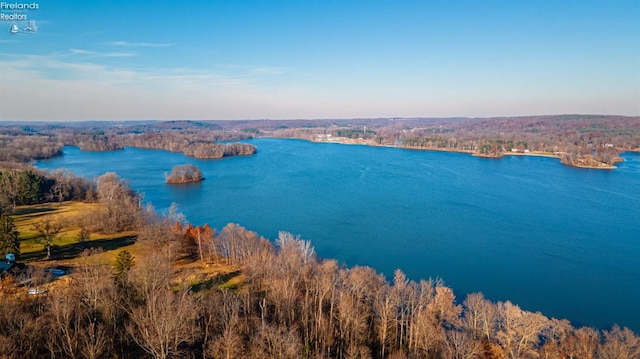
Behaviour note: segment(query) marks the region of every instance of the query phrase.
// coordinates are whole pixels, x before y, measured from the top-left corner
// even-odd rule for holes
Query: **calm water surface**
[[[257,139],[248,142],[258,146],[257,155],[219,160],[198,160],[179,154],[162,151],[128,148],[122,151],[104,153],[82,152],[74,147],[66,147],[64,156],[37,163],[40,168],[66,168],[79,175],[94,177],[112,170],[125,179],[162,213],[175,201],[192,224],[208,223],[219,229],[229,222],[238,223],[268,238],[275,238],[282,229],[311,240],[320,256],[335,258],[348,265],[369,265],[390,277],[398,267],[413,279],[440,277],[455,290],[461,303],[466,293],[480,291],[493,300],[509,300],[528,310],[541,311],[549,317],[568,318],[573,324],[608,328],[613,322],[640,331],[640,154],[624,153],[625,161],[614,171],[576,169],[561,165],[557,159],[513,156],[498,160],[476,158],[463,154],[312,143],[297,140]],[[180,186],[164,185],[164,176],[175,164],[193,163],[200,167],[207,179],[203,183]]]

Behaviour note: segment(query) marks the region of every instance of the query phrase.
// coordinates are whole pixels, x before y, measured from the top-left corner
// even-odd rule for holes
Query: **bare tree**
[[[215,323],[214,328],[215,333],[209,343],[206,343],[207,349],[205,354],[209,357],[231,359],[241,356],[244,352],[244,339],[240,330],[241,324],[240,319],[240,299],[234,294],[227,291],[222,291],[219,295],[211,296],[216,299],[213,303],[215,306],[208,311],[210,315],[208,323]]]
[[[132,228],[136,222],[139,207],[140,207],[139,199],[129,187],[127,182],[119,179],[117,175],[111,171],[101,176],[97,179],[97,190],[98,198],[102,205],[100,215],[98,219],[101,229],[107,233],[114,233]]]
[[[370,267],[361,267],[357,266],[349,270],[340,271],[340,275],[343,285],[338,289],[338,294],[336,322],[338,331],[339,349],[338,356],[345,356],[348,350],[352,350],[368,343],[368,333],[370,329],[369,325],[372,321],[372,313],[370,309],[372,308],[374,299],[379,293],[381,287],[385,280],[382,276],[378,274]]]
[[[462,321],[465,328],[470,331],[474,340],[483,337],[485,340],[490,341],[495,331],[496,319],[496,309],[494,304],[484,298],[483,293],[473,293],[468,294],[463,304],[464,308]]]
[[[519,359],[526,355],[533,353],[539,343],[540,336],[543,330],[548,324],[548,319],[539,313],[534,313],[521,310],[518,306],[508,301],[503,303],[498,303],[498,312],[500,329],[497,334],[496,338],[510,359]]]
[[[267,241],[257,236],[256,232],[251,232],[240,226],[235,224],[227,224],[216,238],[216,242],[219,246],[218,253],[223,256],[226,257],[231,264],[239,264],[245,259],[261,251],[262,245]]]
[[[435,294],[434,281],[430,280],[429,281],[421,280],[412,301],[410,316],[411,320],[410,335],[410,347],[411,351],[422,355],[426,355],[436,350],[443,339],[443,332],[433,311],[432,311]]]
[[[0,189],[2,189],[0,192],[0,204],[7,205],[11,205],[14,211],[15,211],[18,199],[20,188],[20,180],[19,171],[15,170],[9,170],[0,172]]]
[[[317,266],[315,271],[309,279],[310,294],[313,308],[309,307],[309,310],[313,316],[312,321],[313,325],[309,337],[314,339],[313,344],[319,357],[324,357],[325,353],[329,352],[330,348],[334,343],[333,327],[336,309],[336,295],[338,280],[338,263],[334,260],[324,260]]]
[[[60,204],[65,198],[69,196],[71,188],[71,176],[66,170],[62,169],[58,169],[51,172],[55,182],[51,188],[50,193],[52,197],[57,199]]]
[[[393,335],[394,341],[393,347],[399,348],[404,346],[409,338],[409,345],[411,336],[406,332],[413,327],[410,325],[412,308],[412,304],[415,304],[415,285],[409,281],[401,270],[397,269],[394,273],[393,288],[392,286],[390,294],[395,302],[397,311],[396,315],[398,323],[393,326],[394,331]]]
[[[49,337],[46,343],[47,348],[50,350],[52,357],[59,355],[70,358],[76,358],[80,357],[80,342],[79,344],[80,331],[83,325],[81,309],[78,302],[71,289],[67,288],[53,292],[49,297],[48,308]]]
[[[303,264],[315,258],[315,251],[310,241],[302,240],[299,236],[295,236],[288,232],[280,231],[276,243],[279,248],[281,253],[289,257],[297,257]]]
[[[302,346],[295,330],[290,330],[283,327],[278,327],[271,325],[267,325],[259,329],[256,335],[252,338],[251,345],[251,350],[250,357],[255,358],[263,358],[292,359],[301,357],[302,350]]]
[[[160,289],[148,293],[144,304],[129,308],[129,314],[131,322],[127,329],[133,340],[151,356],[158,359],[166,359],[179,354],[182,346],[193,342],[195,326],[195,307],[193,299],[189,292],[182,290],[176,293],[169,289]]]
[[[592,328],[587,327],[583,327],[573,331],[572,337],[576,339],[568,339],[567,345],[571,350],[570,354],[575,358],[593,359],[597,350],[600,339],[600,333]]]
[[[80,332],[79,342],[81,349],[81,355],[86,359],[96,359],[101,357],[106,353],[110,352],[112,345],[113,338],[110,332],[106,329],[104,324],[96,321],[90,321],[85,324]]]
[[[36,231],[39,237],[39,241],[44,245],[47,251],[47,259],[51,258],[51,249],[53,242],[57,239],[58,235],[62,228],[62,225],[57,221],[53,221],[49,219],[46,219],[39,222],[34,223],[32,228]]]
[[[174,273],[171,264],[171,257],[165,253],[159,251],[155,251],[146,256],[140,257],[137,261],[137,265],[133,267],[130,273],[130,279],[135,287],[135,289],[144,299],[155,296],[157,292],[170,288],[170,281]]]
[[[444,353],[447,358],[456,359],[470,359],[481,358],[482,350],[482,346],[479,341],[475,341],[468,332],[454,329],[446,330],[446,337],[445,341],[446,343]]]
[[[385,283],[378,295],[374,299],[374,305],[375,323],[377,335],[377,339],[381,347],[380,355],[383,359],[387,352],[387,348],[390,343],[391,334],[394,333],[394,326],[397,325],[398,304],[396,301],[396,297],[392,296],[390,287]]]
[[[604,359],[640,359],[640,338],[627,328],[621,328],[617,325],[614,325],[610,331],[604,331],[604,338],[605,340],[599,351],[599,358]]]

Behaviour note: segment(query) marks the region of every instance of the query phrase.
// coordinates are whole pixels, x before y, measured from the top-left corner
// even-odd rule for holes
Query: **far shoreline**
[[[383,145],[377,144],[363,139],[359,139],[337,138],[330,140],[325,140],[303,139],[301,140],[307,140],[313,143],[331,143],[347,145],[359,145],[375,147],[384,147],[424,151],[444,152],[455,153],[463,153],[472,155],[474,157],[490,159],[499,159],[505,156],[528,156],[554,158],[559,159],[561,164],[570,167],[582,169],[611,170],[618,168],[614,165],[607,165],[603,163],[600,165],[593,165],[571,164],[564,162],[560,156],[552,153],[535,151],[525,152],[503,152],[502,154],[494,155],[485,155],[476,153],[470,150],[462,150],[446,149],[428,148],[403,146]],[[622,157],[618,157],[616,163],[625,161]],[[637,151],[631,150],[622,152],[635,152],[640,153],[640,150]],[[302,139],[292,137],[291,139]]]

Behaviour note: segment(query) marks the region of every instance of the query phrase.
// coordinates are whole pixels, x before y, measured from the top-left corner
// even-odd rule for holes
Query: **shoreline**
[[[402,146],[384,145],[377,144],[363,139],[346,139],[336,138],[329,140],[303,139],[315,143],[331,143],[347,145],[360,145],[376,147],[384,147],[404,149],[424,151],[430,151],[456,153],[464,153],[472,155],[474,157],[490,159],[499,159],[505,156],[529,156],[538,157],[557,158],[564,165],[570,167],[584,169],[611,170],[618,168],[614,165],[607,165],[600,162],[603,165],[570,164],[564,162],[560,156],[552,153],[547,152],[533,151],[524,153],[522,152],[503,152],[502,154],[494,155],[486,155],[475,153],[470,150],[444,149]],[[620,156],[616,163],[624,161]],[[292,139],[302,139],[293,137]],[[629,152],[634,152],[633,150]]]

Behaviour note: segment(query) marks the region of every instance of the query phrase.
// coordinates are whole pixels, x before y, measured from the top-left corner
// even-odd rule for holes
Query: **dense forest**
[[[227,132],[219,130],[219,126],[207,125],[186,121],[184,122],[175,122],[170,126],[165,122],[152,125],[138,125],[134,122],[126,125],[110,123],[101,123],[85,125],[81,124],[67,125],[47,125],[33,126],[28,129],[37,128],[40,133],[56,138],[65,145],[77,146],[84,151],[110,151],[123,149],[125,146],[142,148],[161,149],[173,152],[181,152],[189,156],[201,159],[217,159],[225,157],[243,155],[253,155],[257,149],[251,145],[239,143],[227,143],[221,144],[216,142],[238,141],[252,137],[244,132]]]
[[[158,133],[151,133],[139,135],[134,135],[123,137],[124,144],[132,147],[162,149],[174,152],[181,152],[186,155],[201,159],[215,159],[232,156],[241,155],[253,155],[256,151],[255,146],[240,143],[224,144],[215,144],[216,137],[209,138],[196,134],[182,134],[173,132],[168,134]],[[245,136],[239,136],[241,139]]]
[[[49,158],[62,154],[63,147],[63,143],[54,137],[50,136],[17,134],[17,135],[3,133],[3,131],[0,131],[0,168],[11,168],[15,167],[17,163],[28,163],[34,160]]]
[[[48,172],[41,171],[31,167],[21,168],[5,169],[0,170],[0,208],[9,208],[14,209],[20,205],[29,205],[53,201],[61,202],[67,200],[82,200],[94,198],[93,186],[84,179],[76,176],[69,172],[64,170],[59,170]]]

